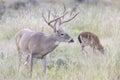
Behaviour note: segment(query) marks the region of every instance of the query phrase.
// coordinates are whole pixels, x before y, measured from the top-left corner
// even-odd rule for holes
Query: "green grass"
[[[64,24],[66,32],[74,38],[75,42],[70,44],[66,43],[61,43],[51,54],[52,58],[52,62],[47,66],[51,67],[47,69],[47,76],[42,73],[41,65],[40,61],[34,66],[32,80],[44,80],[46,77],[50,80],[120,80],[120,35],[120,19],[119,21],[120,15],[120,9],[112,6],[91,5],[81,4],[79,7],[78,11],[80,12],[78,16],[72,21],[66,24]],[[29,80],[27,71],[24,67],[22,68],[20,74],[17,70],[18,66],[18,60],[14,37],[15,39],[15,33],[21,29],[25,28],[29,28],[35,31],[41,31],[42,27],[44,27],[44,33],[48,34],[52,33],[52,29],[49,28],[44,22],[41,17],[41,13],[42,7],[36,7],[35,9],[26,10],[26,11],[22,10],[18,12],[14,12],[14,14],[11,14],[12,16],[5,14],[4,18],[3,23],[0,23],[0,53],[2,52],[5,54],[2,58],[1,53],[0,56],[0,80]],[[81,50],[77,37],[80,33],[84,31],[89,31],[95,33],[99,37],[101,42],[105,48],[107,53],[103,56],[102,54],[94,54],[92,53],[90,48],[88,46],[89,55],[90,56],[86,57],[82,54]],[[56,60],[58,59],[61,58],[66,62],[67,66],[67,68],[63,67],[59,68],[57,67]]]

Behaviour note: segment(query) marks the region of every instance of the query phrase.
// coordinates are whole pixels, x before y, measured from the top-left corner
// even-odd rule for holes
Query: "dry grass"
[[[66,69],[65,67],[58,68],[56,64],[52,62],[51,63],[50,67],[52,67],[47,70],[47,76],[48,80],[120,80],[120,48],[120,30],[120,12],[119,8],[117,8],[109,6],[100,6],[81,4],[79,7],[78,11],[80,11],[80,14],[72,21],[64,25],[67,26],[66,28],[66,32],[67,32],[75,39],[75,43],[69,44],[65,43],[61,43],[61,45],[55,50],[50,54],[54,56],[52,60],[55,60],[59,58],[64,58],[67,65]],[[25,10],[21,10],[18,12],[13,11],[13,13],[9,14],[5,14],[2,23],[0,23],[0,80],[29,80],[27,71],[23,68],[21,74],[17,72],[17,67],[18,63],[17,54],[16,48],[14,40],[15,33],[19,30],[23,28],[30,28],[33,30],[37,31],[41,31],[42,27],[44,27],[44,33],[49,34],[53,31],[49,28],[44,22],[41,17],[41,11],[45,8],[41,7],[46,5],[44,4],[42,6],[34,8],[34,9]],[[97,54],[93,54],[90,49],[89,47],[86,49],[90,50],[89,55],[90,56],[86,57],[82,54],[81,49],[79,43],[77,39],[78,34],[84,31],[89,31],[94,33],[98,35],[102,43],[106,50],[106,54],[105,55]],[[39,61],[34,67],[33,75],[32,80],[44,80],[46,76],[43,76],[40,63]],[[49,7],[53,5],[49,5],[48,4],[48,9]],[[55,6],[59,7],[57,4]],[[1,54],[2,51],[4,55]]]

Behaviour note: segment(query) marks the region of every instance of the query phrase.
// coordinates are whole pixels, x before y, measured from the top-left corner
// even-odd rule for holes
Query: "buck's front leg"
[[[44,56],[41,60],[41,64],[42,62],[41,66],[42,65],[43,72],[46,73],[46,56]]]
[[[46,73],[46,56],[44,56],[41,60],[43,72],[44,75],[45,73],[44,77],[44,80],[48,80],[48,77]]]

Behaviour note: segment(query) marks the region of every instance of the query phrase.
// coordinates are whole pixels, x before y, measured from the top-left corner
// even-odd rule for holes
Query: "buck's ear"
[[[58,29],[60,28],[56,27],[56,31],[60,30]]]
[[[56,33],[59,33],[59,30],[57,28],[53,31]]]
[[[56,30],[56,33],[59,33],[59,30]]]
[[[59,27],[55,27],[55,30],[54,30],[57,34],[59,31]]]

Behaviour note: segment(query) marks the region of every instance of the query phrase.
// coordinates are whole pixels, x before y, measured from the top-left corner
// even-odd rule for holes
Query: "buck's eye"
[[[63,36],[65,34],[60,34]]]

